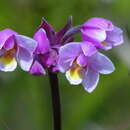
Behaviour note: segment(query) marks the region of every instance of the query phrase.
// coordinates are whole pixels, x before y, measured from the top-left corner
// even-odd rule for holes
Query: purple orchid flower
[[[95,89],[99,80],[99,74],[108,74],[112,73],[115,69],[113,64],[108,57],[97,51],[97,50],[93,44],[89,42],[81,42],[83,43],[75,42],[71,42],[73,43],[69,43],[61,47],[59,51],[59,55],[58,66],[61,72],[66,73],[66,77],[70,83],[70,84],[75,85],[81,84],[82,83],[86,91],[87,91],[90,93]]]
[[[45,19],[42,20],[42,23],[34,35],[34,41],[35,39],[38,43],[38,45],[34,53],[34,60],[32,65],[30,69],[30,73],[33,75],[39,75],[46,74],[45,69],[48,68],[53,72],[59,71],[58,70],[57,64],[58,56],[58,52],[60,47],[66,43],[73,41],[73,37],[69,37],[63,40],[63,37],[66,32],[72,27],[72,21],[71,16],[68,20],[67,24],[58,32],[55,32],[53,28],[49,25]]]
[[[0,70],[3,71],[7,72],[8,71],[14,71],[16,69],[17,65],[17,63],[19,64],[21,68],[25,71],[29,71],[30,68],[32,64],[33,60],[33,52],[35,51],[37,44],[38,43],[34,40],[26,36],[22,35],[20,35],[16,32],[10,29],[6,29],[1,31],[0,32]]]
[[[30,69],[30,73],[34,75],[39,75],[44,74],[46,73],[44,69],[44,66],[43,66],[41,58],[46,56],[44,55],[47,54],[48,54],[51,48],[50,45],[48,38],[44,29],[40,28],[35,34],[34,37],[34,41],[35,39],[38,43],[38,45],[34,53],[34,60],[32,65]],[[47,62],[45,62],[47,66],[48,60],[49,59],[44,59],[43,62],[44,60]],[[49,67],[49,64],[48,65]]]
[[[112,22],[106,19],[102,18],[92,18],[90,19],[84,24],[83,25],[81,28],[82,37],[84,41],[88,41],[93,43],[97,48],[107,50],[111,49],[113,46],[117,46],[123,43],[123,31],[121,29],[114,25],[113,24]]]

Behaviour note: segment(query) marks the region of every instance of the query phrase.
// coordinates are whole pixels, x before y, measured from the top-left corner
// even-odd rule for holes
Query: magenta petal
[[[79,55],[82,51],[81,47],[80,42],[73,42],[69,43],[61,47],[59,51],[59,56],[64,57],[69,57],[67,58],[71,57],[75,57]]]
[[[93,29],[89,28],[81,31],[83,36],[83,38],[84,40],[86,36],[87,37],[92,40],[89,42],[94,42],[92,41],[96,42],[94,41],[99,42],[103,42],[106,38],[106,34],[105,30],[97,29]]]
[[[77,57],[81,54],[79,53],[82,53],[82,49],[81,48],[80,43],[76,42],[71,42],[73,43],[69,43],[61,47],[59,51],[59,55],[58,66],[60,71],[63,72],[65,72],[68,68],[69,70],[69,68],[72,64],[76,57]]]
[[[34,41],[35,39],[38,43],[38,45],[36,49],[36,53],[39,54],[43,54],[49,51],[50,47],[49,41],[47,37],[46,33],[44,29],[40,29],[35,33],[34,37]]]
[[[99,53],[97,53],[89,58],[89,66],[90,66],[96,71],[97,71],[102,74],[108,74],[112,73],[115,69],[114,65],[113,64],[110,59],[101,53],[97,52]]]
[[[27,71],[29,71],[33,61],[33,56],[27,49],[19,47],[16,55],[17,59],[17,61],[19,64],[22,70]]]
[[[95,89],[98,83],[99,79],[99,73],[98,72],[93,70],[94,69],[88,68],[87,72],[85,73],[84,78],[82,83],[86,91],[88,91],[90,93]]]
[[[37,61],[35,61],[30,69],[30,73],[33,75],[39,75],[46,74],[46,73],[42,65]]]
[[[103,44],[100,43],[102,42],[100,42],[95,39],[89,37],[83,33],[82,36],[83,41],[91,42],[97,49],[102,48],[103,48]]]
[[[89,42],[81,42],[80,45],[81,43],[81,47],[85,56],[90,56],[97,52],[97,50],[93,44]]]
[[[17,45],[21,47],[26,49],[26,51],[27,49],[29,53],[30,51],[31,55],[35,50],[37,46],[37,41],[33,40],[33,39],[23,35],[15,35]]]
[[[113,30],[113,25],[111,21],[103,18],[95,17],[96,18],[92,18],[87,21],[83,26],[86,27],[91,27],[101,29],[108,31]]]
[[[65,58],[61,57],[60,57],[58,61],[58,66],[59,70],[63,73],[71,67],[73,63],[74,59],[75,58],[69,58],[63,57]]]
[[[50,52],[46,54],[42,55],[39,56],[40,60],[43,66],[44,65],[46,67],[55,66],[56,65],[57,57],[57,52],[56,51],[52,49],[51,51],[50,49]]]
[[[117,46],[123,43],[123,31],[119,28],[115,26],[114,25],[114,29],[112,31],[108,31],[107,33],[107,37],[105,41],[109,44],[111,44],[111,46]]]
[[[87,58],[84,54],[80,54],[77,59],[77,62],[80,66],[85,67],[86,66],[88,62],[87,60],[88,56]]]
[[[41,28],[45,30],[47,34],[47,36],[49,40],[51,45],[54,45],[55,43],[55,39],[56,41],[55,36],[55,32],[51,25],[49,24],[48,23],[44,18],[42,18],[42,22],[39,28],[40,29]]]
[[[2,48],[6,41],[10,36],[18,34],[16,32],[10,29],[6,29],[1,31],[0,32],[0,50]]]
[[[9,37],[6,41],[3,47],[5,48],[3,49],[9,50],[13,48],[15,44],[15,36],[13,35]]]

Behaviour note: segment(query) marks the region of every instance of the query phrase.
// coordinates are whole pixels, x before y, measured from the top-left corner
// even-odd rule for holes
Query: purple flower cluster
[[[36,31],[33,38],[30,38],[26,36],[18,34],[18,33],[10,29],[7,29],[0,31],[0,70],[5,72],[10,71],[14,71],[18,63],[23,70],[28,72],[33,75],[41,75],[46,74],[46,69],[54,73],[59,72],[65,73],[67,80],[73,85],[77,85],[82,84],[86,91],[90,93],[95,89],[99,80],[99,74],[110,74],[116,69],[110,59],[101,53],[99,49],[108,50],[123,43],[123,31],[112,23],[112,22],[106,19],[102,18],[92,18],[90,19],[82,25],[74,27],[72,25],[72,19],[70,16],[66,24],[59,32],[55,32],[51,25],[50,26],[44,18],[41,24]],[[81,33],[82,41],[80,42],[75,42],[74,37],[77,33]]]

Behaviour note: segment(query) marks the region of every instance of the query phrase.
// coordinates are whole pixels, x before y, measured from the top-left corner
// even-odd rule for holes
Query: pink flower
[[[60,31],[56,32],[54,30],[50,24],[49,25],[45,19],[42,20],[42,23],[34,35],[33,39],[37,41],[38,45],[34,53],[34,58],[33,63],[30,69],[30,73],[33,75],[39,75],[46,74],[45,69],[50,69],[50,71],[55,72],[59,71],[58,70],[57,64],[59,49],[62,45],[73,40],[73,37],[69,37],[64,40],[62,39],[67,31],[71,28],[72,24],[71,20],[73,19],[69,18],[67,23]]]
[[[1,31],[0,32],[0,70],[3,71],[7,72],[8,71],[14,71],[17,66],[17,62],[19,64],[21,68],[25,71],[29,71],[30,68],[33,61],[33,52],[35,51],[37,44],[38,43],[34,40],[26,36],[20,35],[18,34],[14,31],[10,29],[6,29]]]
[[[84,41],[88,41],[95,45],[96,47],[100,49],[100,48],[106,50],[108,50],[115,46],[117,46],[123,43],[123,31],[121,29],[114,25],[113,24],[112,22],[106,19],[102,18],[92,18],[90,19],[86,22],[85,23],[81,28],[82,37]]]
[[[94,46],[94,45],[89,42],[80,42],[82,43],[76,42],[71,42],[73,43],[69,43],[61,47],[59,51],[59,57],[58,66],[61,72],[65,73],[66,77],[70,83],[70,84],[75,85],[82,84],[86,91],[87,91],[90,93],[95,89],[98,83],[99,79],[99,74],[108,74],[112,73],[115,69],[113,64],[110,60],[110,59],[106,57],[106,56],[99,52],[97,50]]]

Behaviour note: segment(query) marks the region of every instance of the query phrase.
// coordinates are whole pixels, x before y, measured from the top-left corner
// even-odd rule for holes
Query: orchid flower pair
[[[80,42],[74,42],[68,43],[60,48],[59,53],[59,59],[58,63],[59,69],[61,72],[65,73],[66,77],[70,83],[70,84],[74,85],[78,85],[82,83],[83,86],[86,91],[90,93],[95,89],[99,80],[99,74],[108,74],[112,73],[115,69],[114,65],[113,64],[110,59],[98,51],[101,49],[106,50],[112,49],[112,47],[117,46],[123,43],[123,31],[119,28],[113,25],[112,22],[103,18],[92,18],[89,20],[84,24],[80,27],[81,37],[82,35],[82,41]]]
[[[85,24],[79,26],[73,27],[72,24],[72,18],[70,17],[67,23],[60,31],[56,32],[54,30],[47,22],[45,19],[42,19],[42,23],[36,31],[33,38],[28,37],[23,35],[20,35],[16,32],[10,29],[6,29],[0,32],[0,70],[5,72],[10,71],[14,71],[18,63],[23,70],[28,72],[33,75],[39,75],[46,74],[46,69],[55,73],[60,72],[65,73],[66,77],[70,83],[70,84],[74,85],[78,85],[82,83],[86,91],[90,93],[95,89],[99,80],[99,74],[109,74],[115,70],[114,66],[110,59],[101,53],[100,54],[100,49],[107,50],[112,49],[112,47],[117,46],[123,43],[123,31],[119,28],[113,25],[112,22],[103,18],[92,18],[88,20]],[[82,41],[80,42],[74,42],[74,37],[77,33],[81,33]]]

